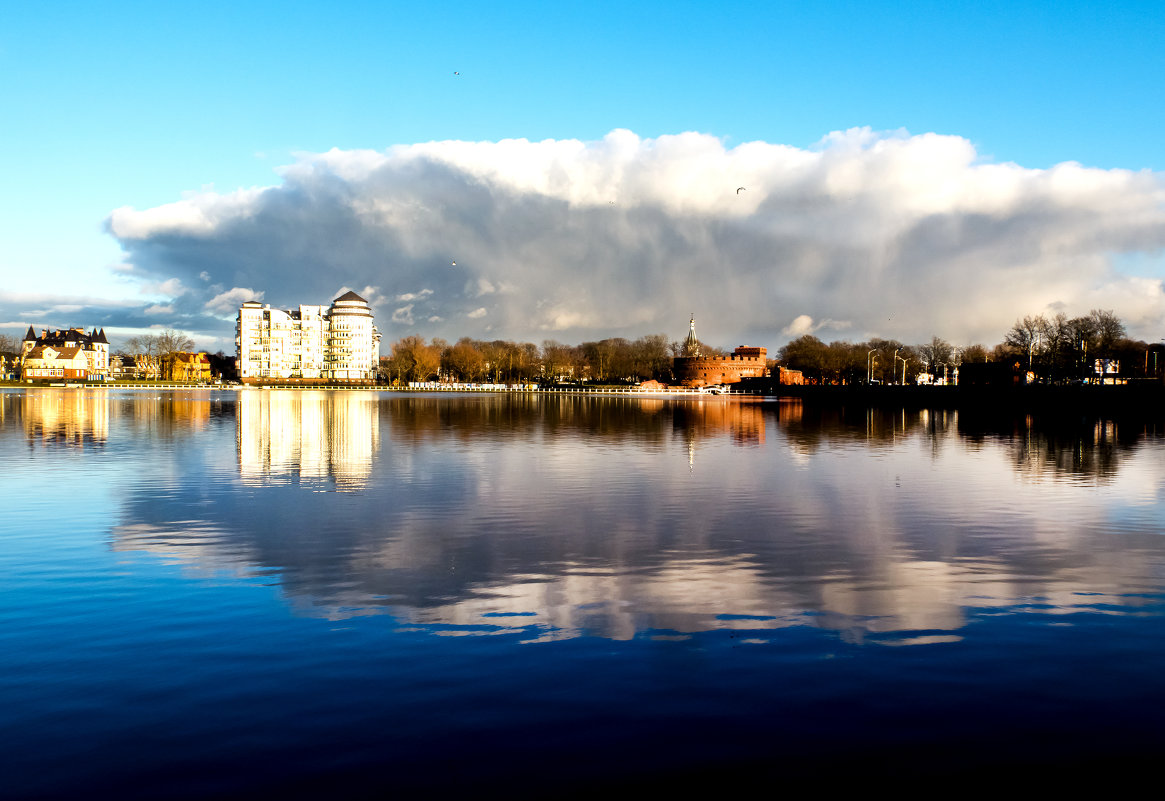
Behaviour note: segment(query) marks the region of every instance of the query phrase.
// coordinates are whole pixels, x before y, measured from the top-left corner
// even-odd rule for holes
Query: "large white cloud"
[[[152,210],[117,209],[108,221],[138,273],[156,280],[178,279],[195,294],[206,271],[222,286],[253,287],[276,305],[324,302],[337,285],[378,287],[378,320],[390,340],[404,334],[565,340],[662,332],[680,338],[693,311],[703,339],[727,345],[749,342],[774,347],[795,331],[810,330],[827,339],[884,336],[920,343],[935,334],[957,342],[997,342],[1016,317],[1057,308],[1079,314],[1096,307],[1113,308],[1141,336],[1156,338],[1165,322],[1165,295],[1160,277],[1121,274],[1122,254],[1147,254],[1151,266],[1165,244],[1165,183],[1158,173],[1092,169],[1068,162],[1044,171],[982,161],[967,139],[857,129],[831,134],[810,150],[756,141],[729,148],[716,137],[693,132],[647,140],[619,129],[599,141],[429,142],[373,151],[333,151],[304,155],[283,170],[281,185],[226,194],[198,193]],[[206,286],[204,302],[216,309],[225,299]]]

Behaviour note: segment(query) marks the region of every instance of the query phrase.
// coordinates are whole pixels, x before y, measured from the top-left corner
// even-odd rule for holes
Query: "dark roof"
[[[348,291],[348,292],[334,300],[333,303],[344,301],[356,301],[364,303],[368,303],[366,300],[353,291]]]
[[[92,350],[93,343],[109,344],[102,328],[99,334],[96,328],[91,334],[80,328],[74,328],[49,331],[45,330],[42,336],[36,337],[30,325],[30,329],[24,340],[31,340],[38,344],[43,345],[47,344],[61,347],[69,343],[76,343],[85,349]]]

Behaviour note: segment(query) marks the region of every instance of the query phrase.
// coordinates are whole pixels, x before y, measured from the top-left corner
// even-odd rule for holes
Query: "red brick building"
[[[683,355],[673,359],[673,371],[678,382],[683,386],[697,387],[719,384],[738,383],[743,377],[764,377],[768,375],[766,359],[767,348],[751,346],[738,346],[730,356],[702,356],[694,330],[694,318],[692,318],[688,335],[683,348]]]

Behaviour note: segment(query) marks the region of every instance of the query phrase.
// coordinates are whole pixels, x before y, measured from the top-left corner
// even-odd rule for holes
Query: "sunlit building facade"
[[[94,329],[91,334],[80,328],[63,329],[51,331],[43,329],[38,337],[30,326],[21,344],[21,377],[28,381],[60,379],[90,381],[104,381],[110,376],[109,343],[103,330]]]
[[[765,377],[768,373],[766,348],[745,346],[737,347],[732,354],[725,356],[705,356],[701,354],[700,345],[695,333],[694,316],[690,322],[689,332],[682,348],[682,354],[673,359],[673,371],[680,386],[699,387],[720,384],[739,383],[742,378]]]
[[[324,384],[370,384],[375,382],[380,337],[368,302],[350,290],[333,301],[330,307],[319,305],[300,305],[296,310],[279,310],[252,300],[241,305],[236,322],[236,359],[240,380],[244,384],[281,383]]]

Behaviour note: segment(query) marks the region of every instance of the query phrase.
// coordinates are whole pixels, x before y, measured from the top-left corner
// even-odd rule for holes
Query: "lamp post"
[[[877,353],[877,349],[872,349],[868,352],[867,359],[867,383],[868,385],[872,383],[872,366],[873,362],[877,357],[873,355]]]
[[[957,387],[958,377],[958,368],[962,361],[960,348],[952,348],[951,360],[954,364],[953,382]],[[949,369],[949,362],[947,366]]]

